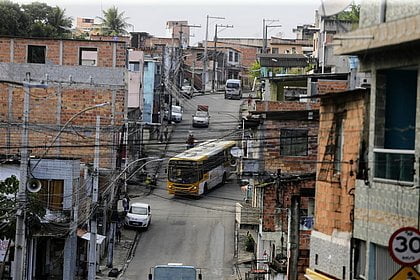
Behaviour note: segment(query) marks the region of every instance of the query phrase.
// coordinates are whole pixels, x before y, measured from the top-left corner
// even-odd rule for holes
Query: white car
[[[172,104],[171,115],[171,120],[175,122],[181,122],[182,120],[183,111],[181,106],[173,105]]]
[[[192,126],[195,127],[208,127],[209,125],[209,119],[210,117],[208,111],[196,111],[196,113],[192,116],[193,118]]]
[[[149,226],[151,222],[151,213],[150,204],[140,203],[135,202],[137,203],[132,203],[129,209],[125,218],[125,226],[130,227],[143,228],[148,229]]]
[[[181,89],[181,94],[185,97],[189,99],[191,99],[193,96],[193,88],[190,86],[182,86]]]

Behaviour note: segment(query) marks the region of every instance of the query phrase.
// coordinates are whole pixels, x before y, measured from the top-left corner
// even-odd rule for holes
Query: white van
[[[238,79],[229,79],[226,81],[225,90],[225,99],[240,99],[242,98],[242,94],[241,81]]]

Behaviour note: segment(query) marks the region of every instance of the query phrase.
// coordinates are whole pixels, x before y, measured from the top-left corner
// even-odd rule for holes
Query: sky
[[[208,39],[212,40],[214,36],[215,24],[233,25],[233,28],[219,29],[218,37],[262,38],[263,19],[275,20],[271,25],[281,25],[281,27],[270,27],[268,36],[280,36],[284,38],[295,38],[295,34],[291,30],[298,25],[307,24],[313,24],[315,12],[321,6],[321,0],[197,0],[193,1],[189,0],[87,0],[37,0],[52,6],[56,5],[66,9],[66,14],[74,19],[78,17],[87,17],[94,18],[101,15],[101,11],[114,5],[128,17],[128,22],[134,26],[127,31],[138,31],[147,32],[156,37],[166,37],[166,21],[175,20],[187,20],[189,25],[201,25],[201,28],[191,28],[190,44],[193,45],[205,39],[206,23],[206,16],[224,17],[224,20],[209,19]],[[33,1],[20,0],[15,2],[22,4],[29,3]]]

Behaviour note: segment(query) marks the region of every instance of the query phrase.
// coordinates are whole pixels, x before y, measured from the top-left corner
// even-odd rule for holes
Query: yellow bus
[[[236,145],[236,141],[227,141],[211,140],[203,143],[193,148],[187,150],[169,159],[168,166],[168,174],[167,189],[169,194],[178,195],[189,195],[200,196],[219,184],[224,184],[230,175],[234,165],[235,161],[230,152],[232,147]]]

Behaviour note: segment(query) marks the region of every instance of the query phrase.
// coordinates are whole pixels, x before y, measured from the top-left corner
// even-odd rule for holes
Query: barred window
[[[280,155],[289,156],[304,156],[308,155],[308,130],[304,129],[280,129]]]

